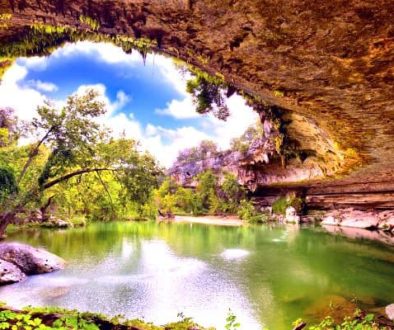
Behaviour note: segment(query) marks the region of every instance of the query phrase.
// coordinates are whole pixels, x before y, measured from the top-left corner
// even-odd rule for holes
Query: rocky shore
[[[63,259],[45,250],[32,247],[28,245],[17,243],[0,243],[0,285],[3,285],[15,283],[23,281],[29,275],[48,273],[59,270],[64,268],[65,262]]]

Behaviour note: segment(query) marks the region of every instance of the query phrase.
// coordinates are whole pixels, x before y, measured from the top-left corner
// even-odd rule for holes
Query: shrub
[[[230,213],[236,213],[239,206],[240,202],[245,196],[245,189],[239,184],[237,179],[234,174],[229,173],[225,173],[224,180],[221,186],[221,189],[224,195],[221,202],[222,206],[222,211]]]
[[[0,168],[0,201],[2,201],[8,196],[18,191],[18,189],[15,177],[13,171],[8,168]]]
[[[294,207],[297,211],[298,212],[302,211],[303,205],[303,200],[299,197],[296,196],[295,193],[291,193],[287,195],[288,196],[278,198],[277,200],[273,202],[272,207],[272,211],[277,214],[283,214],[283,216],[286,212],[286,209],[290,206]]]
[[[336,323],[330,315],[326,317],[318,324],[305,327],[305,329],[312,330],[378,330],[382,330],[389,329],[389,327],[379,325],[379,323],[375,320],[375,316],[372,314],[367,314],[357,309],[353,316],[348,316],[344,318],[342,322]],[[294,327],[301,325],[304,322],[300,319],[293,323]]]
[[[247,221],[251,223],[262,223],[268,221],[268,217],[264,214],[258,212],[250,201],[244,199],[244,200],[241,201],[240,206],[238,211],[238,215],[242,220]]]

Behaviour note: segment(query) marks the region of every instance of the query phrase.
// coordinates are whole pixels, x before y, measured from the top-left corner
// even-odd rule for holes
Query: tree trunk
[[[42,218],[42,222],[45,222],[49,220],[50,216],[50,214],[48,214],[48,208],[51,206],[54,196],[50,196],[46,204],[40,208]]]
[[[16,213],[12,212],[6,212],[8,213],[1,214],[0,217],[0,239],[3,238],[4,238],[6,229],[8,225],[14,222],[16,218]]]

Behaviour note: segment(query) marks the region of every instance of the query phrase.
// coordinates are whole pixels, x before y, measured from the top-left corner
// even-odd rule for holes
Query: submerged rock
[[[341,322],[346,316],[353,315],[357,307],[356,304],[339,295],[328,295],[322,297],[316,301],[310,306],[306,309],[305,314],[315,320],[319,320],[323,319],[327,316],[331,316],[335,322]]]
[[[19,282],[25,279],[26,275],[15,265],[9,262],[4,260],[0,260],[0,285],[10,284]]]
[[[28,275],[47,273],[62,269],[64,268],[65,262],[63,259],[45,250],[18,243],[2,243],[0,246],[0,258],[13,264],[20,268],[21,271]]]

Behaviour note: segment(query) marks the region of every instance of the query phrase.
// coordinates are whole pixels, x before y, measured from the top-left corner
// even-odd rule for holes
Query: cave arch
[[[341,167],[340,173],[349,175],[322,180],[335,191],[383,190],[383,186],[391,185],[389,191],[394,191],[394,129],[393,74],[392,67],[394,56],[394,31],[392,25],[394,18],[394,4],[391,0],[345,1],[296,1],[222,0],[218,1],[198,0],[127,0],[108,1],[90,0],[75,1],[41,0],[0,0],[0,66],[4,69],[16,56],[44,54],[71,38],[107,40],[120,44],[127,52],[136,47],[142,52],[154,51],[178,58],[212,74],[218,74],[238,89],[246,92],[262,102],[286,109],[286,115],[294,123],[288,132],[302,144],[328,147],[320,152],[332,152],[340,163],[328,165]],[[297,183],[303,186],[310,186],[319,194],[319,185],[309,181]],[[31,44],[24,48],[29,37]],[[40,38],[31,38],[33,32]],[[369,184],[368,188],[362,188],[365,183]],[[355,154],[360,161],[354,161]]]

